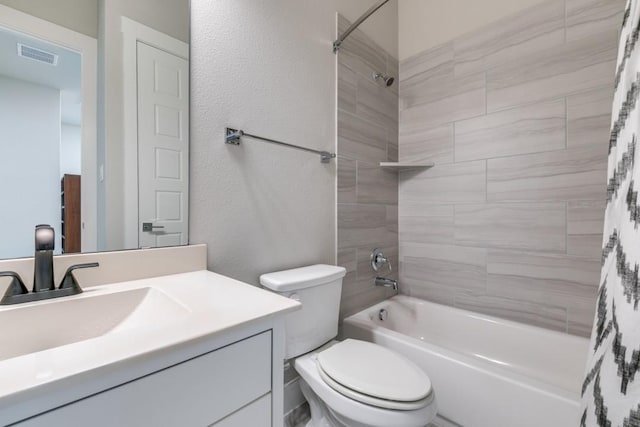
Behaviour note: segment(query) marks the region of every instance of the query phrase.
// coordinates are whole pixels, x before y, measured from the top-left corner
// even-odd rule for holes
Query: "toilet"
[[[380,345],[359,340],[347,339],[341,342],[334,340],[338,332],[339,309],[342,284],[346,271],[343,267],[327,265],[315,265],[265,274],[259,278],[262,286],[274,292],[302,303],[302,309],[289,315],[286,319],[286,358],[293,361],[293,365],[301,378],[300,387],[311,408],[311,419],[306,427],[425,427],[436,417],[436,404],[435,395],[428,376],[412,362],[400,355]]]

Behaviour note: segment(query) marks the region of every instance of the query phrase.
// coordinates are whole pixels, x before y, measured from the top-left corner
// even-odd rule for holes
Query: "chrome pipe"
[[[338,38],[333,44],[333,52],[337,53],[345,39],[360,25],[381,7],[386,4],[390,0],[380,0],[372,6],[359,18],[341,35]]]

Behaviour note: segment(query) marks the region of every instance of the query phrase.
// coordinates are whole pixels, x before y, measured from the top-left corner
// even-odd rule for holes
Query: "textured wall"
[[[331,119],[335,101],[329,96],[333,91],[330,40],[335,30],[335,18],[325,12],[326,21],[310,23],[311,17],[321,12],[309,2],[262,2],[230,0],[214,1],[198,0],[192,2],[192,113],[190,201],[190,243],[208,243],[208,269],[253,284],[258,284],[259,274],[318,262],[331,263],[335,262],[335,189],[335,162],[321,164],[318,156],[245,138],[239,147],[223,143],[225,126],[238,127],[248,132],[316,149],[335,151],[335,129]],[[291,16],[306,17],[298,22]]]
[[[336,57],[330,48],[336,35],[336,10],[346,7],[344,1],[281,0],[258,2],[251,0],[193,0],[192,5],[192,105],[190,217],[190,243],[208,242],[208,269],[257,285],[259,274],[319,262],[336,263],[336,162],[322,165],[316,155],[246,139],[240,147],[223,144],[224,126],[236,126],[253,133],[317,149],[336,151]],[[348,1],[350,16],[359,14],[372,4],[371,0]],[[388,25],[397,32],[395,20]]]
[[[382,248],[386,256],[390,258],[395,269],[398,265],[397,204],[398,199],[397,174],[380,168],[379,163],[386,161],[397,161],[398,109],[398,61],[362,32],[357,29],[345,42],[338,55],[338,211],[337,215],[338,263],[349,270],[344,280],[341,308],[342,316],[354,313],[389,296],[391,291],[374,287],[375,274],[369,264],[370,254],[375,247]],[[373,72],[381,72],[396,76],[396,84],[388,88],[373,79]],[[340,16],[338,26],[341,31],[347,29],[351,22]]]
[[[437,166],[426,171],[402,173],[399,185],[399,218],[402,292],[442,303],[581,335],[590,334],[600,269],[608,139],[618,30],[624,5],[622,0],[551,0],[401,61],[399,154],[402,161],[434,161]]]

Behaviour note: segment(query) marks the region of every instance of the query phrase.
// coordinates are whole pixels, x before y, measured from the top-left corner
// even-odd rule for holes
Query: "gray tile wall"
[[[398,160],[398,61],[357,29],[343,44],[338,56],[338,202],[337,210],[338,244],[338,264],[347,267],[348,273],[344,280],[341,307],[341,318],[359,311],[388,297],[392,292],[374,286],[374,274],[369,264],[370,252],[377,247],[382,248],[386,256],[392,259],[394,270],[398,270],[398,177],[396,173],[380,169],[379,162]],[[373,72],[382,72],[396,77],[396,84],[388,88],[373,80]],[[351,23],[339,15],[338,22],[339,33],[345,31]],[[388,277],[396,277],[395,272]]]
[[[434,161],[435,168],[418,172],[402,172],[399,181],[400,284],[403,293],[467,309],[579,335],[590,334],[599,277],[606,180],[607,152],[618,32],[625,0],[551,0],[400,62],[399,155],[401,161]],[[375,216],[380,230],[384,221],[382,211]],[[353,186],[347,186],[344,192],[353,192]]]

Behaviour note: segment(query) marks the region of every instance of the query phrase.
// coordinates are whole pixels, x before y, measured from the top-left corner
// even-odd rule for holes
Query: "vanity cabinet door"
[[[271,394],[268,394],[233,414],[214,424],[212,427],[271,427],[271,407],[272,403],[271,398]]]
[[[266,395],[271,392],[271,332],[268,331],[120,386],[19,423],[21,427],[44,426],[48,427],[87,426],[98,427],[159,426],[205,426],[213,424]],[[270,407],[264,422],[271,424]],[[250,425],[262,426],[263,420],[255,420]],[[254,414],[260,413],[261,405]],[[227,424],[232,427],[238,424]]]

